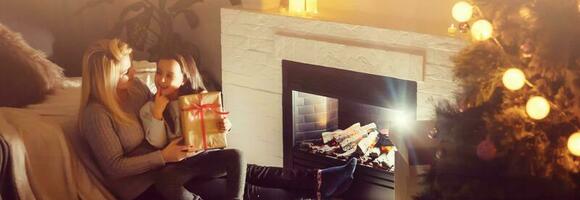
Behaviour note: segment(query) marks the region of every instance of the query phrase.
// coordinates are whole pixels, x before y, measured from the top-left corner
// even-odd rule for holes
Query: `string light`
[[[461,22],[466,22],[470,20],[473,14],[473,6],[470,4],[464,1],[460,1],[456,3],[455,4],[452,9],[452,16],[456,21]]]
[[[465,33],[469,30],[474,41],[484,41],[492,38],[496,45],[498,45],[503,52],[506,53],[500,41],[493,37],[493,26],[488,20],[482,19],[476,20],[470,27],[468,22],[474,15],[474,11],[476,9],[475,16],[479,18],[483,18],[483,14],[477,6],[464,1],[459,1],[452,7],[452,15],[455,20],[460,22],[457,29],[453,24],[447,29],[449,35],[454,36],[458,29],[461,33]],[[551,108],[550,102],[546,98],[539,96],[533,96],[526,102],[526,112],[529,117],[536,120],[540,120],[545,118],[549,115]],[[508,90],[515,91],[521,89],[526,83],[533,88],[535,87],[527,81],[524,73],[522,70],[515,68],[511,68],[504,72],[502,79],[503,84]],[[570,134],[567,143],[568,151],[575,156],[580,156],[580,130]],[[517,14],[524,20],[529,21],[533,19],[533,11],[528,7],[522,7]],[[564,113],[564,111],[556,105],[553,105],[555,110]],[[532,55],[528,52],[524,51],[524,58],[528,58]],[[578,5],[578,9],[580,12],[580,2]]]
[[[477,21],[472,25],[471,30],[472,38],[475,40],[479,41],[483,41],[488,39],[492,37],[493,32],[493,28],[491,23],[484,19],[482,19]]]
[[[530,19],[532,15],[531,14],[531,10],[527,7],[522,7],[518,12],[519,16],[525,20],[529,20]]]
[[[580,156],[580,131],[573,133],[569,138],[567,144],[568,149],[572,154],[576,156]]]
[[[548,115],[550,111],[550,107],[549,103],[544,97],[538,96],[533,96],[527,101],[526,106],[526,112],[530,118],[538,120],[540,120],[544,118]]]
[[[503,74],[502,81],[505,87],[513,91],[521,89],[524,85],[526,80],[525,75],[523,71],[517,68],[510,68]]]

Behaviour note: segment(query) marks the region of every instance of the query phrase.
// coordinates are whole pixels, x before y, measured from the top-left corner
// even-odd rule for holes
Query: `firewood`
[[[384,134],[383,130],[382,132],[381,130],[381,134],[378,135],[379,138],[378,139],[376,146],[394,146],[390,139],[389,140],[388,134]]]
[[[368,136],[364,138],[358,143],[357,147],[357,151],[363,155],[367,155],[370,151],[375,145],[378,139],[378,132],[376,131],[372,131]]]
[[[348,151],[343,152],[345,153],[339,154],[338,155],[339,157],[346,158],[350,157],[354,152],[355,154],[356,149],[354,148],[353,148]]]
[[[356,129],[360,128],[360,123],[357,123],[350,126],[350,127],[343,131],[336,131],[334,135],[334,138],[336,142],[340,144],[340,143],[351,135],[356,134]]]
[[[372,123],[369,124],[362,127],[356,128],[351,129],[353,133],[349,133],[348,137],[345,139],[341,141],[339,141],[339,143],[343,149],[343,150],[348,151],[352,149],[356,149],[356,148],[358,144],[363,138],[367,136],[369,132],[375,129],[376,129],[376,124]]]
[[[374,147],[376,148],[372,148],[369,152],[368,156],[374,160],[375,159],[379,157],[381,153],[381,152],[380,148]]]
[[[312,154],[333,158],[341,160],[345,160],[351,157],[358,157],[362,165],[384,170],[391,171],[394,166],[394,152],[396,149],[388,137],[388,129],[378,129],[376,124],[372,123],[362,126],[357,122],[346,129],[342,130],[329,131],[321,133],[320,138],[301,141],[297,144],[297,148]]]
[[[330,142],[334,139],[334,135],[336,131],[332,132],[324,132],[321,134],[322,138],[324,144],[326,144]],[[341,130],[336,130],[339,131],[343,131]]]

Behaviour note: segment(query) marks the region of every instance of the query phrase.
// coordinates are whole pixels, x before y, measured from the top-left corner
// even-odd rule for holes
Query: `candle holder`
[[[288,11],[290,15],[301,16],[305,14],[306,12],[306,0],[289,0],[289,6]]]
[[[318,0],[305,0],[306,8],[306,13],[310,15],[314,15],[318,14]]]

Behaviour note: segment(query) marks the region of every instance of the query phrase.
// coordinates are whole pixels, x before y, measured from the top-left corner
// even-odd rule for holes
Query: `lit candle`
[[[305,0],[289,0],[289,12],[290,14],[299,15],[304,13],[305,9]]]
[[[318,0],[306,0],[306,12],[309,14],[317,14],[318,12]]]
[[[456,33],[458,29],[456,28],[454,24],[451,24],[449,28],[448,26],[448,34],[452,36],[454,36]]]

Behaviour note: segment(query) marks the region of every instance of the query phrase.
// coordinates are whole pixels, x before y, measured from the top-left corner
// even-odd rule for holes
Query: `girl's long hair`
[[[84,53],[82,61],[82,88],[81,101],[79,113],[81,117],[89,102],[93,101],[102,104],[112,115],[117,122],[126,123],[137,123],[121,107],[119,98],[117,94],[117,86],[122,68],[121,61],[125,56],[130,56],[132,50],[128,44],[116,39],[100,40],[90,45]]]
[[[198,70],[197,65],[193,57],[190,55],[183,53],[173,52],[169,52],[171,53],[165,54],[160,56],[159,60],[173,60],[177,61],[180,66],[184,76],[184,84],[179,88],[178,93],[179,96],[193,94],[202,92],[207,90],[202,78]]]
[[[181,54],[176,52],[172,52],[164,55],[161,55],[157,63],[158,65],[160,60],[173,60],[177,61],[180,67],[184,77],[184,84],[178,88],[178,96],[194,94],[200,93],[206,91],[205,85],[198,70],[196,63],[194,59],[191,55],[185,54]],[[165,109],[163,113],[164,118],[169,128],[172,132],[176,131],[175,123],[170,113],[169,109]]]

